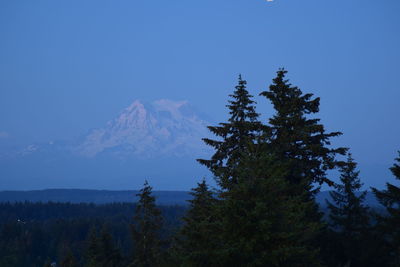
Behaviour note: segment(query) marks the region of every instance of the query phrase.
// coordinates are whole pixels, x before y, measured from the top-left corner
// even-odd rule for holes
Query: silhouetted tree
[[[290,166],[287,178],[292,184],[298,184],[300,190],[305,189],[310,192],[315,182],[319,184],[325,183],[332,185],[334,184],[327,178],[326,171],[337,166],[339,162],[334,158],[338,154],[345,154],[346,148],[331,148],[330,138],[343,134],[339,132],[326,133],[325,128],[317,118],[308,118],[308,116],[319,112],[320,98],[313,98],[313,94],[303,94],[299,88],[290,84],[285,78],[287,71],[281,68],[277,74],[268,90],[259,94],[270,100],[275,110],[275,115],[269,119],[269,124],[268,131],[270,131],[271,138],[269,147],[278,159],[283,161],[290,162]]]
[[[98,238],[97,236],[97,232],[95,228],[92,228],[89,233],[87,240],[87,245],[85,257],[86,258],[86,262],[85,266],[90,267],[94,267],[100,264],[101,259],[100,258],[99,251],[100,251]]]
[[[239,184],[225,193],[218,207],[218,213],[222,214],[220,224],[221,246],[218,250],[218,257],[214,257],[218,264],[213,266],[319,266],[318,251],[309,245],[321,225],[306,219],[307,211],[313,203],[303,201],[303,195],[294,196],[288,195],[289,183],[286,179],[286,166],[284,162],[277,161],[274,157],[261,151],[257,153],[253,153],[248,157],[242,159],[242,167],[238,175]]]
[[[112,238],[112,235],[104,228],[101,233],[99,241],[101,254],[105,255],[104,256],[104,266],[112,267],[116,267],[120,266],[122,262],[122,258],[121,254],[119,250],[115,245]]]
[[[380,202],[386,209],[388,215],[379,217],[379,222],[383,230],[384,236],[388,244],[389,251],[388,252],[392,266],[400,266],[400,187],[390,183],[386,183],[386,190],[379,190],[375,188],[372,188],[377,198]],[[390,169],[397,180],[400,180],[400,150],[399,153],[399,157],[394,160],[398,163],[395,163]]]
[[[339,166],[344,163],[337,160],[335,156],[346,154],[347,148],[331,148],[330,138],[342,135],[340,132],[336,132],[326,133],[324,125],[320,124],[320,119],[313,117],[319,112],[320,98],[313,98],[313,94],[305,94],[297,87],[291,85],[285,77],[288,72],[283,69],[279,69],[268,91],[261,92],[260,95],[265,97],[272,103],[275,113],[269,120],[267,131],[268,140],[263,149],[274,155],[278,162],[284,162],[286,169],[285,179],[290,183],[287,188],[286,195],[302,199],[298,200],[307,206],[305,219],[312,223],[319,223],[320,227],[313,228],[323,230],[322,215],[315,201],[315,195],[320,189],[320,185],[324,183],[333,186],[333,182],[327,178],[327,171]],[[311,242],[315,247],[319,246],[317,239]]]
[[[327,201],[328,207],[330,211],[329,218],[333,229],[337,234],[341,252],[338,256],[342,264],[347,263],[351,266],[367,266],[370,261],[366,261],[367,257],[363,257],[363,253],[369,248],[365,246],[367,240],[366,235],[369,228],[369,209],[363,204],[367,191],[360,192],[362,184],[359,178],[359,171],[356,170],[357,164],[349,153],[348,155],[347,162],[340,167],[340,183],[335,185],[335,191],[330,192],[333,202]]]
[[[284,134],[285,129],[275,128],[274,133],[268,125],[261,125],[249,94],[244,88],[245,84],[240,78],[239,83],[232,97],[240,101],[231,101],[229,107],[231,116],[228,123],[222,123],[217,127],[208,127],[212,132],[222,138],[218,141],[205,139],[206,143],[214,147],[216,152],[210,160],[199,160],[212,171],[222,189],[218,197],[218,202],[216,206],[217,230],[214,234],[220,247],[216,251],[216,255],[213,259],[212,266],[319,266],[318,251],[310,245],[321,226],[319,220],[313,220],[308,218],[317,208],[311,193],[311,185],[315,180],[305,179],[300,171],[303,166],[299,163],[293,164],[300,154],[308,154],[303,151],[295,151],[299,154],[293,157],[286,156],[279,144],[288,140],[281,139],[277,140],[275,134]],[[287,109],[296,101],[288,101],[284,99],[279,108]],[[303,137],[304,129],[299,127],[292,135]],[[296,107],[299,114],[305,114],[304,106]],[[308,134],[315,138],[310,128]],[[289,85],[285,90],[294,90]],[[302,146],[297,149],[308,149]],[[305,166],[306,158],[302,162]],[[295,177],[298,181],[290,179]]]
[[[247,153],[248,143],[253,143],[261,130],[261,124],[258,120],[258,115],[255,110],[255,102],[251,99],[252,97],[246,89],[246,81],[239,76],[239,81],[233,94],[229,96],[232,98],[227,106],[229,110],[230,117],[227,122],[218,124],[220,126],[209,126],[208,129],[215,135],[221,139],[216,140],[205,138],[203,139],[206,144],[214,148],[215,152],[210,159],[199,159],[198,161],[209,168],[214,175],[218,184],[221,186],[222,190],[228,190],[237,183],[237,171],[240,165],[240,161],[243,155]]]
[[[190,205],[186,214],[183,218],[184,224],[180,232],[175,250],[176,250],[178,261],[184,266],[212,266],[216,258],[216,254],[218,246],[218,236],[215,235],[216,219],[215,206],[217,201],[205,181],[204,179],[201,183],[198,183],[197,187],[192,189],[190,194],[194,197],[189,201]]]
[[[99,236],[97,234],[95,229],[92,229],[89,236],[87,252],[87,261],[86,265],[89,267],[117,267],[122,265],[122,256],[118,248],[114,245],[111,234],[107,230],[105,226],[104,226]]]
[[[152,187],[145,180],[144,186],[136,196],[139,196],[139,200],[136,206],[136,211],[134,217],[134,223],[131,228],[134,244],[134,259],[131,266],[148,267],[158,266],[160,261],[161,253],[161,246],[160,231],[162,227],[162,218],[160,210],[156,207],[155,198],[152,194]]]

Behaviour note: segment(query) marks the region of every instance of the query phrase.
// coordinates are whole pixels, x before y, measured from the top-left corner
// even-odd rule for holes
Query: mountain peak
[[[131,111],[137,109],[142,109],[140,110],[144,109],[144,105],[142,104],[140,100],[134,100],[131,105],[126,108],[125,110],[127,111]]]
[[[153,102],[153,106],[157,107],[161,109],[178,109],[183,106],[188,104],[188,101],[174,101],[167,99],[161,99]]]
[[[105,153],[110,152],[114,154],[127,156],[132,155],[143,157],[151,157],[163,155],[173,156],[182,156],[195,153],[204,150],[204,146],[201,140],[209,134],[206,128],[208,123],[200,118],[200,117],[190,106],[187,101],[174,101],[166,99],[161,99],[153,102],[149,105],[145,105],[140,100],[135,100],[130,106],[126,108],[114,119],[108,122],[106,127],[94,130],[87,135],[84,141],[78,148],[79,154],[90,157],[93,157],[100,153]]]

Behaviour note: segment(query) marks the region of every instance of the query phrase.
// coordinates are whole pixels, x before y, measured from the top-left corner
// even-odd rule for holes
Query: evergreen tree
[[[111,234],[107,230],[104,225],[99,237],[97,234],[96,230],[92,229],[89,235],[88,242],[86,266],[91,267],[117,267],[122,265],[122,256],[118,248],[116,248],[113,242]]]
[[[288,192],[289,184],[286,178],[286,166],[284,162],[277,161],[275,157],[259,150],[260,152],[249,154],[253,156],[242,158],[242,167],[238,176],[239,183],[236,187],[226,193],[218,206],[218,213],[222,214],[219,228],[221,232],[221,246],[218,251],[218,255],[215,259],[219,266],[319,266],[318,251],[309,245],[310,241],[314,239],[320,225],[306,219],[307,213],[313,203],[302,201],[303,196],[290,196]]]
[[[326,133],[324,127],[317,118],[308,118],[307,116],[319,112],[320,98],[313,98],[313,94],[303,94],[299,88],[291,85],[288,80],[285,80],[286,70],[280,69],[277,73],[277,77],[273,79],[273,84],[269,87],[269,91],[265,91],[259,94],[270,100],[276,112],[274,116],[269,119],[269,126],[268,131],[270,131],[271,137],[269,149],[276,155],[279,160],[291,162],[287,178],[293,185],[298,185],[300,190],[305,189],[310,192],[314,183],[334,185],[327,177],[326,171],[335,167],[340,163],[335,160],[336,154],[345,154],[346,148],[338,148],[334,149],[329,147],[331,138],[342,134],[339,132]],[[314,194],[318,191],[314,189]]]
[[[307,119],[305,115],[318,112],[319,100],[310,100],[312,95],[303,95],[297,87],[291,87],[283,78],[286,72],[281,70],[269,91],[261,93],[271,100],[278,114],[270,120],[270,126],[261,125],[250,96],[245,89],[245,83],[241,79],[232,97],[239,101],[231,101],[229,106],[231,118],[228,123],[222,123],[217,127],[208,127],[214,134],[222,138],[218,141],[205,139],[206,143],[214,147],[216,151],[211,160],[199,160],[212,171],[222,189],[216,209],[217,231],[214,235],[220,245],[213,260],[213,266],[319,266],[318,251],[311,244],[322,226],[317,210],[311,190],[314,182],[330,181],[325,177],[326,170],[335,166],[334,154],[344,153],[345,149],[328,149],[329,138],[341,134],[337,133],[325,134],[323,126],[319,124],[317,119]]]
[[[175,248],[178,260],[183,266],[213,266],[216,256],[215,251],[216,253],[218,247],[217,236],[215,236],[216,219],[215,216],[215,205],[217,201],[214,197],[212,192],[204,180],[196,186],[198,187],[192,189],[191,193],[193,199],[189,200],[190,205],[186,214],[183,218],[184,223],[177,241],[177,247]]]
[[[265,133],[266,140],[261,148],[274,156],[275,160],[284,164],[285,168],[286,191],[281,193],[296,200],[298,205],[303,207],[303,224],[319,225],[311,228],[316,231],[308,235],[314,238],[305,238],[308,242],[309,249],[318,247],[324,225],[322,221],[322,215],[315,200],[315,195],[319,190],[322,183],[333,185],[332,181],[327,178],[327,171],[344,163],[335,159],[338,154],[346,154],[347,148],[330,148],[330,141],[332,137],[340,136],[341,132],[326,133],[325,128],[314,115],[319,112],[320,98],[314,98],[312,94],[305,94],[297,87],[291,85],[285,77],[288,72],[283,69],[279,69],[268,91],[261,92],[260,95],[266,97],[272,104],[276,113],[269,119],[269,123]]]
[[[85,266],[90,267],[94,267],[98,265],[100,261],[99,256],[99,243],[96,230],[95,228],[92,228],[89,233],[89,235],[87,239],[87,245],[85,259],[86,257],[86,262]]]
[[[112,267],[116,267],[121,266],[122,262],[122,258],[121,253],[118,248],[114,245],[114,242],[111,234],[107,231],[105,226],[100,234],[99,244],[100,242],[100,252],[102,256],[103,254],[103,264],[102,266]]]
[[[335,187],[336,191],[331,191],[330,193],[333,203],[327,201],[328,207],[330,211],[330,219],[334,228],[348,237],[359,236],[368,228],[369,223],[368,208],[363,204],[367,192],[365,191],[358,194],[363,184],[361,182],[359,178],[359,171],[356,171],[357,164],[349,152],[346,164],[342,165],[340,168],[340,184],[336,184]]]
[[[359,178],[359,171],[356,170],[357,164],[349,153],[348,155],[347,162],[340,167],[340,184],[335,185],[336,191],[329,192],[334,203],[327,201],[328,207],[330,211],[329,218],[334,231],[337,232],[338,240],[341,252],[338,256],[341,260],[341,264],[348,263],[352,266],[368,266],[370,260],[366,261],[365,252],[369,248],[365,246],[367,231],[369,228],[369,209],[363,204],[367,191],[359,192],[363,184],[361,182]]]
[[[246,89],[247,82],[239,76],[239,81],[234,92],[230,97],[232,98],[227,106],[229,110],[230,117],[226,123],[220,123],[219,126],[209,126],[208,129],[221,140],[214,140],[206,138],[203,139],[206,144],[214,148],[215,152],[210,160],[202,159],[197,160],[202,164],[209,168],[214,175],[216,180],[223,190],[228,190],[237,183],[236,177],[240,164],[240,160],[243,155],[247,153],[246,149],[249,142],[254,142],[262,126],[258,120],[258,115],[255,110],[255,102],[251,99],[252,97]]]
[[[386,189],[381,191],[376,189],[377,188],[372,188],[375,195],[382,205],[386,208],[387,216],[383,217],[380,217],[380,224],[382,225],[384,233],[389,246],[389,256],[393,267],[394,266],[400,266],[400,187],[389,183],[386,184]],[[399,157],[395,159],[396,163],[390,169],[392,173],[398,181],[400,178],[400,150],[399,153]]]
[[[145,267],[151,267],[159,265],[161,254],[161,248],[160,231],[162,227],[162,219],[160,210],[156,207],[155,198],[152,194],[152,187],[145,180],[144,186],[137,195],[139,197],[139,201],[136,206],[136,210],[134,218],[134,225],[131,227],[134,244],[134,258],[132,266]]]

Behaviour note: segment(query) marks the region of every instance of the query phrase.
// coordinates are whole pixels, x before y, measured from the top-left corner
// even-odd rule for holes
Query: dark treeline
[[[88,253],[91,235],[94,229],[99,236],[103,228],[110,234],[115,245],[124,260],[120,266],[124,265],[132,255],[133,247],[132,233],[130,227],[133,222],[133,216],[136,206],[131,203],[118,203],[97,205],[91,204],[45,203],[36,203],[25,202],[21,203],[0,203],[0,266],[42,266],[46,261],[61,262],[68,253],[72,252],[76,262],[76,266],[87,266]],[[179,228],[184,225],[186,229],[191,223],[182,221],[182,216],[188,211],[186,206],[159,206],[164,222],[161,233],[166,243],[165,248],[169,247]],[[197,234],[206,234],[207,228]],[[380,212],[376,207],[373,211]]]
[[[214,154],[208,159],[198,159],[199,163],[204,165],[212,172],[218,187],[212,190],[203,180],[191,191],[192,197],[186,211],[181,208],[156,207],[151,187],[146,183],[138,195],[139,201],[132,209],[115,203],[114,215],[98,217],[89,212],[88,217],[65,220],[58,212],[47,226],[39,222],[35,233],[35,220],[30,223],[16,221],[4,223],[1,234],[1,266],[50,266],[52,258],[45,259],[46,255],[56,255],[57,266],[400,266],[400,187],[388,183],[385,190],[371,189],[384,208],[384,212],[376,213],[365,205],[365,192],[360,192],[363,185],[357,165],[348,148],[332,146],[332,139],[340,136],[342,132],[326,132],[325,127],[317,117],[321,100],[311,94],[305,94],[285,78],[287,71],[280,69],[268,90],[259,93],[273,106],[275,111],[268,121],[261,121],[256,109],[256,104],[247,90],[245,81],[241,77],[228,103],[229,120],[208,128],[217,138],[203,141],[214,149]],[[29,240],[52,242],[51,251],[39,250],[40,245],[32,247],[30,253],[42,256],[12,265],[30,244]],[[328,212],[324,215],[316,201],[316,196],[324,183],[332,188],[331,199],[327,204]],[[391,168],[394,178],[400,179],[400,155]],[[340,174],[339,182],[335,183],[327,176],[327,171],[337,169]],[[49,236],[57,222],[65,222],[55,236]],[[110,212],[114,209],[107,205],[100,208],[98,214]],[[76,244],[68,241],[79,234]]]
[[[43,266],[47,261],[60,263],[69,253],[73,255],[77,266],[87,266],[90,239],[94,232],[99,236],[104,233],[112,237],[112,244],[119,249],[122,256],[128,258],[132,251],[132,240],[130,226],[133,222],[136,205],[131,203],[118,203],[97,205],[91,204],[50,203],[34,203],[25,202],[21,203],[0,203],[0,266]],[[181,224],[181,218],[188,207],[182,206],[160,206],[161,213],[164,220],[162,238],[168,240],[175,233]],[[125,261],[121,261],[122,267]]]

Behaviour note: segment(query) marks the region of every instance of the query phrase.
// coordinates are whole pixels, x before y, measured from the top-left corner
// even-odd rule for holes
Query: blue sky
[[[0,141],[9,144],[22,144],[69,138],[80,135],[89,129],[102,126],[136,98],[146,101],[163,98],[187,100],[219,121],[226,119],[225,105],[240,72],[249,83],[249,90],[255,95],[267,88],[279,67],[285,67],[293,84],[297,85],[305,92],[310,92],[321,97],[321,119],[328,129],[345,133],[335,144],[349,146],[360,165],[369,185],[383,185],[382,176],[390,177],[388,169],[400,147],[399,99],[400,55],[400,2],[396,0],[373,1],[369,0],[336,1],[307,0],[276,0],[272,2],[261,0],[192,0],[114,1],[96,0],[74,1],[15,1],[0,1]],[[272,111],[267,101],[257,97],[259,109],[266,118]]]

